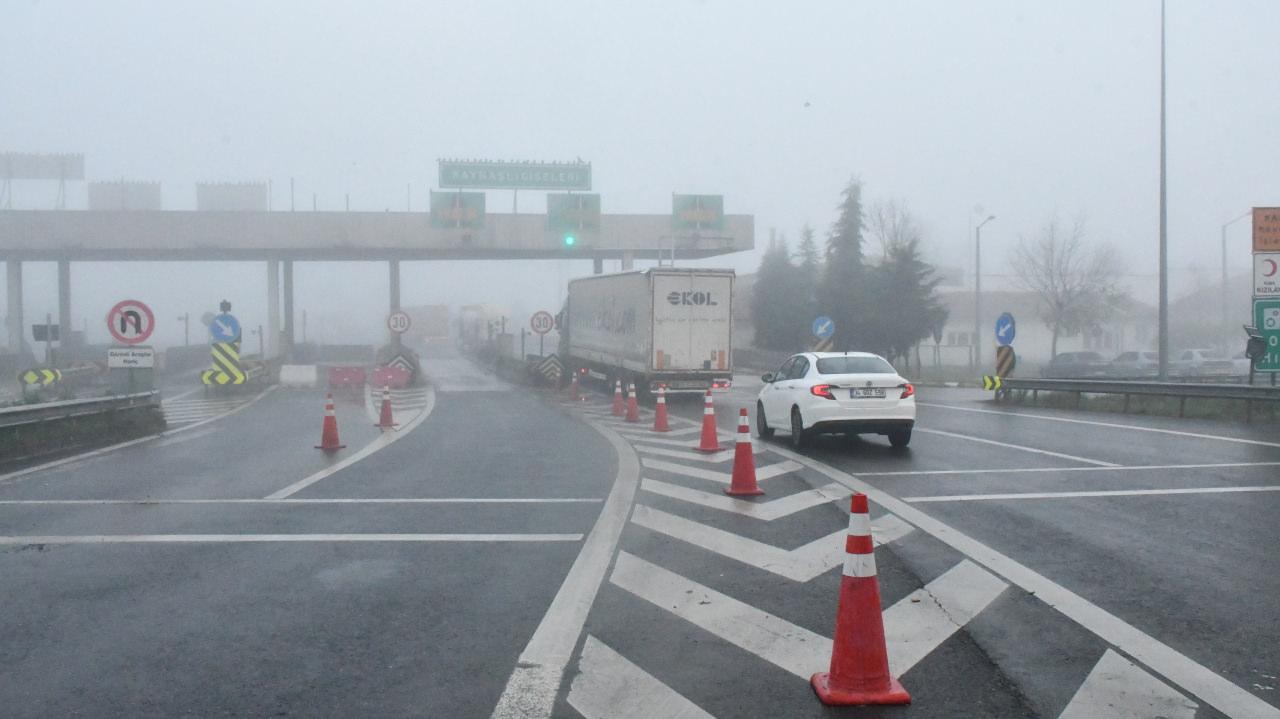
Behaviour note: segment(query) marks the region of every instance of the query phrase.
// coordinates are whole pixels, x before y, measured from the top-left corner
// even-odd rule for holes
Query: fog
[[[1053,214],[1086,216],[1094,238],[1114,241],[1129,264],[1128,280],[1137,298],[1154,304],[1157,230],[1159,3],[974,1],[873,3],[589,3],[73,2],[10,0],[0,7],[0,150],[85,153],[88,178],[162,181],[164,209],[193,209],[196,181],[272,181],[274,210],[288,211],[291,177],[298,209],[342,210],[424,212],[439,157],[591,161],[605,212],[667,213],[673,191],[724,194],[726,212],[755,215],[757,250],[704,262],[754,272],[771,227],[794,237],[805,221],[825,232],[844,183],[858,175],[870,199],[900,198],[922,219],[931,262],[970,269],[975,206],[999,218],[984,229],[984,275],[998,288],[1011,246]],[[1171,0],[1168,11],[1169,229],[1174,297],[1217,279],[1220,226],[1253,205],[1280,205],[1280,94],[1275,92],[1280,2]],[[73,264],[73,315],[94,342],[106,340],[101,318],[112,303],[127,296],[150,302],[159,316],[158,345],[182,343],[182,313],[200,314],[229,298],[247,328],[266,323],[264,263]],[[405,262],[403,304],[493,302],[524,313],[558,304],[565,279],[590,272],[590,262]],[[328,341],[378,340],[388,301],[383,263],[299,263],[296,308],[308,312],[308,335]],[[26,324],[57,310],[53,265],[26,264]],[[56,190],[49,182],[14,186],[14,208],[51,208]],[[1230,267],[1235,274],[1250,268],[1247,222],[1231,227]],[[542,194],[520,193],[520,212],[543,213]],[[511,193],[492,192],[489,211],[509,212]],[[67,206],[85,207],[84,183],[71,183]]]

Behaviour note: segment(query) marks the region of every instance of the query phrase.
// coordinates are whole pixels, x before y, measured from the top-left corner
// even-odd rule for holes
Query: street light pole
[[[1250,210],[1221,225],[1221,319],[1219,332],[1224,351],[1226,351],[1228,319],[1229,315],[1228,308],[1228,291],[1227,287],[1228,279],[1227,230],[1229,226],[1252,215]]]
[[[974,315],[973,359],[975,370],[980,370],[981,364],[981,333],[982,329],[981,318],[981,230],[984,225],[995,219],[995,215],[990,215],[975,227],[975,266]]]
[[[1160,33],[1160,112],[1159,205],[1159,245],[1158,366],[1158,379],[1167,381],[1169,360],[1168,311],[1168,259],[1167,236],[1167,193],[1166,170],[1166,79],[1165,46],[1165,0],[1161,0]]]

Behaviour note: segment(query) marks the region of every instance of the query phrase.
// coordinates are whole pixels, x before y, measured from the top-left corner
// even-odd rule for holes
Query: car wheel
[[[804,429],[801,414],[798,408],[793,407],[791,413],[791,444],[794,449],[799,450],[804,448],[807,444],[808,436]]]
[[[888,438],[892,447],[897,448],[904,448],[909,444],[912,434],[912,429],[906,429],[902,430],[896,430],[888,432]]]
[[[760,437],[766,439],[772,438],[776,431],[768,425],[764,410],[763,404],[757,401],[756,414],[757,432]]]

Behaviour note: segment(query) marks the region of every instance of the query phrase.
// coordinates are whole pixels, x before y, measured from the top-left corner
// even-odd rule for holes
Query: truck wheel
[[[766,439],[772,438],[776,431],[768,425],[764,410],[762,403],[758,401],[756,409],[756,414],[757,432],[760,437]]]
[[[905,429],[901,430],[896,430],[888,432],[888,438],[892,447],[897,448],[904,448],[909,444],[912,433],[912,429]]]
[[[803,423],[800,411],[797,407],[793,407],[791,413],[791,444],[793,449],[798,450],[803,449],[808,443],[808,437],[806,432],[803,428]]]

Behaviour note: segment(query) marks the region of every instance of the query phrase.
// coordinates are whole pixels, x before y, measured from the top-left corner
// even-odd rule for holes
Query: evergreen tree
[[[886,247],[887,255],[876,274],[877,296],[882,299],[876,303],[875,323],[877,327],[870,333],[875,339],[879,352],[891,358],[909,356],[910,349],[932,334],[933,328],[945,323],[947,312],[936,292],[940,279],[934,273],[933,267],[921,259],[918,238],[912,237]]]
[[[845,350],[865,349],[866,343],[867,289],[864,285],[865,276],[863,255],[864,223],[861,182],[853,178],[842,193],[843,199],[839,207],[839,216],[829,232],[826,249],[825,267],[818,295],[820,312],[827,314],[834,320],[836,328],[834,347]]]
[[[800,269],[816,280],[821,264],[821,260],[815,239],[815,233],[812,227],[807,223],[801,228],[800,241],[797,252]]]
[[[755,347],[796,351],[799,329],[804,326],[805,319],[800,316],[804,285],[800,283],[799,271],[792,263],[785,239],[771,242],[762,259],[760,267],[756,275],[751,301],[752,316],[755,333]]]

